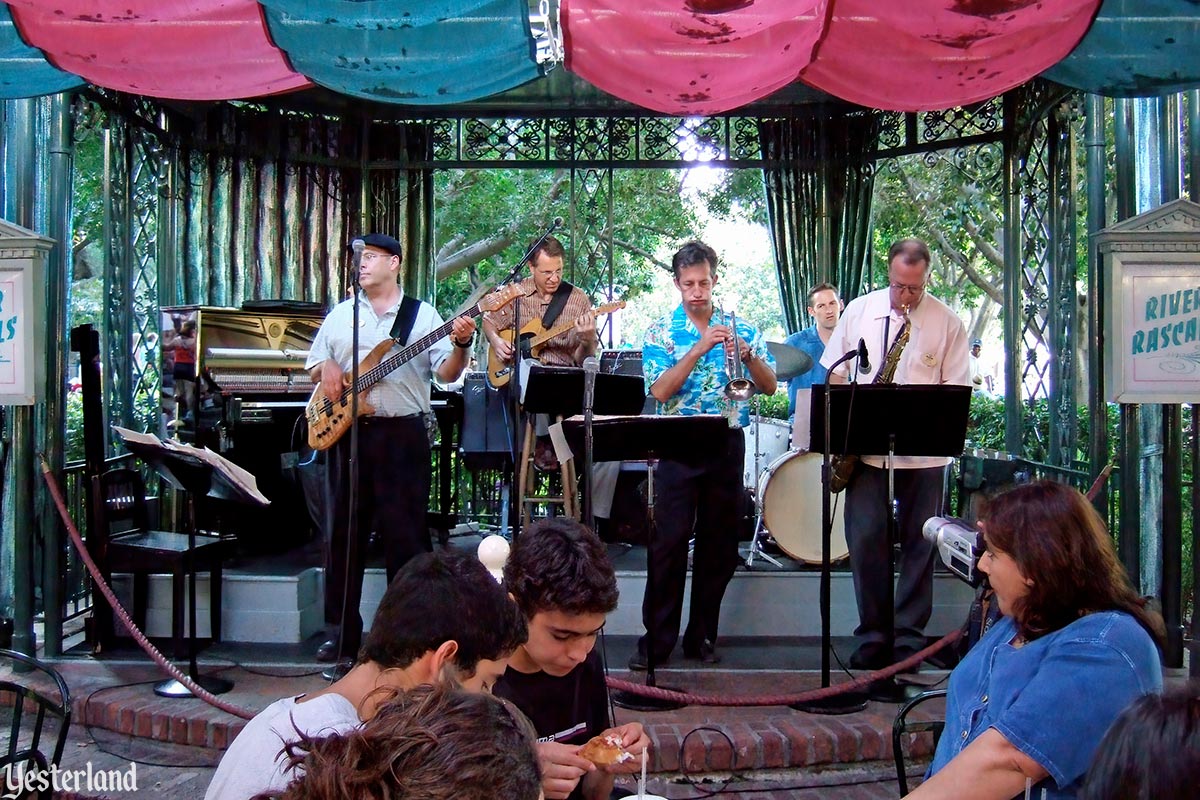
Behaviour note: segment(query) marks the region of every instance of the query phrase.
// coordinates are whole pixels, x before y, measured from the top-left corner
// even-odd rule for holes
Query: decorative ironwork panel
[[[1074,464],[1078,437],[1078,414],[1075,393],[1078,342],[1077,233],[1076,195],[1074,183],[1075,140],[1083,114],[1072,102],[1061,102],[1048,113],[1049,185],[1049,220],[1050,304],[1048,318],[1050,361],[1049,433],[1050,437],[1048,459],[1051,464],[1068,468]]]
[[[106,301],[101,348],[107,363],[105,389],[108,420],[129,427],[134,427],[132,407],[132,368],[129,344],[132,338],[132,322],[133,311],[130,243],[128,236],[132,214],[130,207],[130,191],[129,126],[119,117],[111,118],[105,136],[104,199],[104,296]]]
[[[613,215],[613,169],[590,169],[572,170],[571,177],[572,209],[572,240],[573,255],[570,280],[582,289],[592,298],[612,299],[613,260],[612,245]],[[608,344],[612,344],[611,316],[606,315],[597,320],[599,336]]]
[[[416,166],[443,167],[527,166],[532,167],[559,166],[598,168],[622,166],[676,166],[706,162],[727,166],[759,167],[763,164],[756,119],[740,117],[701,117],[605,116],[601,117],[565,117],[530,119],[488,118],[442,119],[429,121],[432,133],[432,161]]]
[[[1072,112],[1061,89],[1038,81],[1013,94],[1009,158],[1012,200],[1006,225],[1015,226],[1007,241],[1018,257],[1009,259],[1007,281],[1016,282],[1007,292],[1012,301],[1011,313],[1020,315],[1007,327],[1006,345],[1013,363],[1007,375],[1018,383],[1008,389],[1008,424],[1020,426],[1016,403],[1027,403],[1031,410],[1044,402],[1050,414],[1046,430],[1035,424],[1031,430],[1010,432],[1010,448],[1019,443],[1023,456],[1064,466],[1073,465],[1077,433],[1077,412],[1074,400],[1075,363],[1076,253]]]
[[[887,111],[876,111],[880,126],[879,157],[954,148],[987,141],[999,141],[1003,133],[1003,98],[997,97],[978,105],[944,110],[906,113]]]

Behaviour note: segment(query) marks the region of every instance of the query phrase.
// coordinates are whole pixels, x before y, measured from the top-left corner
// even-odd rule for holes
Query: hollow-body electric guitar
[[[374,409],[364,396],[376,383],[402,365],[424,352],[451,332],[453,322],[458,318],[477,317],[483,313],[498,310],[522,294],[518,284],[510,284],[487,295],[473,306],[417,340],[389,356],[389,352],[399,343],[395,339],[387,338],[374,347],[360,363],[357,387],[359,395],[357,413],[362,416],[372,413]],[[347,386],[337,400],[331,401],[318,383],[307,405],[305,415],[308,426],[308,445],[317,450],[327,450],[349,429],[353,421],[351,414],[352,387]]]
[[[549,329],[544,328],[540,319],[531,320],[520,329],[520,345],[516,354],[520,359],[538,358],[547,343],[552,339],[568,331],[576,324],[577,317],[553,326]],[[515,362],[501,360],[494,349],[488,348],[487,381],[492,388],[497,389],[509,383]],[[598,306],[593,310],[596,315],[608,314],[625,307],[625,301],[616,301]],[[507,342],[512,343],[513,333],[511,328],[496,331],[498,335]]]

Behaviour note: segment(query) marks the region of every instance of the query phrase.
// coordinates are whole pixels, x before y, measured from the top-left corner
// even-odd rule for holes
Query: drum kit
[[[822,528],[821,475],[822,455],[797,447],[807,436],[793,437],[788,422],[754,415],[745,433],[746,445],[744,484],[754,497],[755,517],[754,535],[745,558],[747,567],[752,567],[755,559],[760,557],[778,567],[783,565],[762,548],[763,540],[771,540],[789,557],[806,564],[820,564],[822,559]],[[787,380],[811,370],[812,360],[806,353],[787,345],[767,343],[776,361],[777,378]],[[831,539],[831,562],[840,561],[848,556],[849,549],[846,543],[842,508],[839,504],[834,511]],[[807,406],[798,402],[797,415],[807,414]]]

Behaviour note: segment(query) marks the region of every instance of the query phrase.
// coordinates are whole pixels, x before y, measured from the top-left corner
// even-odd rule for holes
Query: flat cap
[[[358,237],[354,237],[362,240],[365,246],[370,246],[385,251],[402,258],[403,256],[401,243],[393,237],[382,233],[369,233]],[[348,247],[349,250],[353,250],[352,243]]]

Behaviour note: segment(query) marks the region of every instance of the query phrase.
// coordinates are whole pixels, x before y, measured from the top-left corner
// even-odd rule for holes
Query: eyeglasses
[[[891,283],[890,288],[902,293],[906,292],[914,295],[923,293],[927,287],[924,284],[917,286],[895,283]]]

